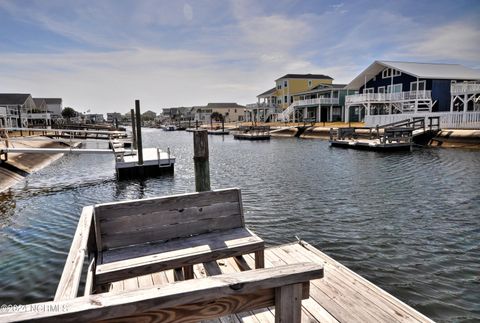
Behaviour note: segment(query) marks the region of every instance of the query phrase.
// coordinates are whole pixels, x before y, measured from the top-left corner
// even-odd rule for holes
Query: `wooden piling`
[[[210,184],[209,163],[208,135],[207,130],[193,130],[194,138],[194,158],[195,180],[195,186],[197,192],[207,191],[211,190]]]
[[[137,149],[137,142],[136,138],[137,134],[136,135],[135,114],[134,109],[132,109],[130,110],[131,114],[132,132],[132,145],[133,149]]]
[[[141,126],[140,100],[135,100],[135,112],[136,116],[137,136],[137,147],[138,165],[143,165],[143,147],[142,143]]]

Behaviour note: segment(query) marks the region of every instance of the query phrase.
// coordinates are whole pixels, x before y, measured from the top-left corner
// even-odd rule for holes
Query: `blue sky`
[[[376,59],[458,63],[480,69],[480,1],[312,1],[278,0],[274,1],[152,0],[69,1],[59,0],[0,0],[0,92],[24,92],[43,97],[63,97],[65,106],[71,106],[80,111],[90,110],[102,113],[113,111],[126,112],[131,108],[135,99],[141,99],[143,110],[150,109],[159,112],[162,107],[201,105],[210,102],[236,102],[244,104],[256,101],[256,95],[274,86],[273,80],[287,73],[319,73],[331,75],[337,83],[347,83]]]

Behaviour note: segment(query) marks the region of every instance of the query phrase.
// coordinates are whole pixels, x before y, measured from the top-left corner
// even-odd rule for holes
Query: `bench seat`
[[[245,223],[240,190],[235,188],[203,192],[191,193],[138,200],[101,204],[94,207],[96,258],[94,273],[95,285],[100,286],[117,281],[170,269],[182,268],[186,279],[193,278],[193,265],[199,263],[251,253],[255,253],[256,268],[264,268],[264,241],[245,227]]]
[[[187,238],[174,239],[166,242],[142,245],[136,245],[104,251],[102,264],[96,266],[96,280],[98,284],[107,283],[166,270],[224,258],[242,255],[250,253],[263,253],[264,247],[264,241],[246,228],[235,228],[229,230],[225,230],[203,234]]]

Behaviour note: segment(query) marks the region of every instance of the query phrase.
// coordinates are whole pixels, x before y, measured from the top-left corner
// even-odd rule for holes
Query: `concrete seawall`
[[[63,156],[63,154],[26,154],[8,153],[8,161],[0,163],[0,192],[2,192],[24,179],[28,175],[45,167]],[[36,141],[15,141],[12,146],[10,142],[10,147],[15,146],[13,147],[48,148],[64,148],[66,144],[54,142]],[[6,146],[2,143],[0,143],[0,147],[4,148]]]

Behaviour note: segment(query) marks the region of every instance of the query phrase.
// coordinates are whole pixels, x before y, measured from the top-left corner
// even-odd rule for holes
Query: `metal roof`
[[[438,79],[461,80],[480,80],[480,70],[471,68],[458,64],[423,63],[413,62],[383,61],[375,61],[347,85],[347,89],[358,89],[365,83],[365,79],[369,80],[380,72],[385,68],[393,68],[402,72],[419,78],[428,79]]]
[[[9,93],[0,93],[0,105],[23,105],[27,100],[30,96],[30,94]]]
[[[270,96],[270,94],[272,94],[276,92],[276,87],[273,88],[268,90],[258,95],[257,96],[257,97]]]
[[[299,95],[317,93],[322,92],[326,92],[334,90],[338,90],[345,89],[346,84],[332,84],[330,85],[320,84],[307,91],[296,93],[292,95],[296,96]]]
[[[330,76],[321,74],[287,74],[275,80],[276,81],[280,80],[281,79],[329,79],[334,80]]]

